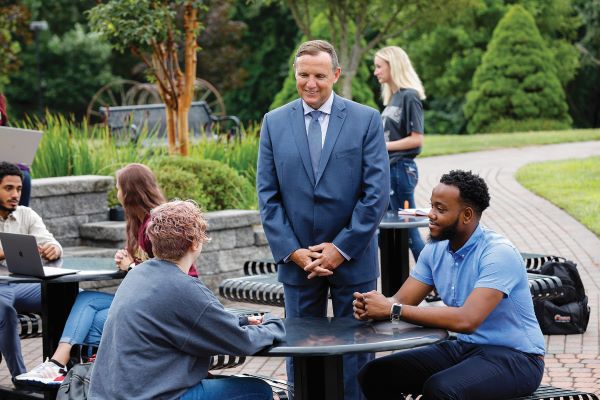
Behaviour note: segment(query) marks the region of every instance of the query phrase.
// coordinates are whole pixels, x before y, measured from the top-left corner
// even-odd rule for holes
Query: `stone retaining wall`
[[[41,215],[48,228],[64,247],[81,246],[94,246],[97,250],[90,247],[66,249],[67,255],[86,256],[86,251],[91,256],[114,254],[113,250],[123,248],[125,243],[125,223],[108,221],[107,193],[114,185],[114,178],[101,176],[80,176],[76,177],[47,178],[33,180],[30,206]],[[222,279],[243,275],[243,263],[247,260],[272,258],[262,227],[258,210],[227,210],[206,213],[211,241],[205,244],[202,252],[196,263],[198,271],[206,285],[214,291],[218,291],[218,285]],[[86,283],[83,287],[101,288],[108,291],[115,291],[114,282],[108,283],[101,281]],[[107,248],[104,252],[99,248]]]
[[[79,235],[79,226],[86,223],[107,220],[108,214],[107,192],[115,185],[113,177],[87,175],[83,176],[60,177],[36,179],[32,180],[32,192],[30,205],[43,219],[48,229],[64,247],[69,246],[78,246],[82,244]]]

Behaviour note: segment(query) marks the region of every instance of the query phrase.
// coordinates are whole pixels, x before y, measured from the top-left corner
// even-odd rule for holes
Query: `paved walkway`
[[[587,332],[582,335],[546,336],[547,355],[544,383],[567,388],[575,388],[600,394],[600,344],[599,340],[600,292],[600,239],[556,206],[526,190],[515,181],[514,175],[518,168],[528,163],[541,161],[580,158],[600,155],[600,141],[592,142],[539,146],[516,149],[509,149],[418,159],[421,178],[416,195],[418,205],[427,205],[432,188],[437,184],[441,175],[451,169],[463,169],[475,171],[487,181],[491,194],[491,206],[484,214],[483,223],[505,235],[522,251],[559,255],[577,262],[589,299],[592,312]],[[226,374],[242,372],[285,378],[285,370],[282,359],[274,358],[249,357],[246,363],[236,369],[224,370]],[[41,339],[28,339],[23,341],[23,349],[28,368],[33,367],[41,358]],[[3,362],[0,366],[0,384],[7,385],[10,381],[6,367]],[[274,314],[281,315],[282,309],[272,308]],[[426,237],[426,229],[421,234]]]

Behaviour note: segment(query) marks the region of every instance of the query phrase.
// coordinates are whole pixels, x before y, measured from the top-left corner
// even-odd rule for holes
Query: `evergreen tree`
[[[557,75],[551,54],[542,38],[533,18],[521,5],[512,6],[496,27],[491,40],[479,66],[474,74],[472,88],[468,94],[464,110],[468,123],[467,129],[469,133],[508,131],[521,131],[547,129],[568,129],[571,122],[563,89]]]

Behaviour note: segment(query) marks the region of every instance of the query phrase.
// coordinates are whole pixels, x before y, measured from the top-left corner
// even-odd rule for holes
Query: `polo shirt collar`
[[[335,92],[334,94],[333,90],[330,96],[326,101],[318,110],[325,114],[330,115],[331,115],[331,113]],[[315,110],[307,104],[302,99],[302,108],[303,106],[304,115],[306,115]]]
[[[469,252],[478,242],[480,237],[483,233],[482,227],[479,222],[476,228],[470,237],[464,245],[455,252],[453,252],[450,246],[450,241],[448,241],[447,250],[452,254],[459,257],[464,258]]]

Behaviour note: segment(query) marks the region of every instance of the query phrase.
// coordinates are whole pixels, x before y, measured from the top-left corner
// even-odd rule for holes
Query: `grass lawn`
[[[580,160],[555,161],[529,164],[519,169],[516,175],[518,181],[529,190],[543,197],[564,210],[600,237],[600,157],[592,157]]]
[[[600,140],[600,129],[583,129],[581,130],[547,131],[520,133],[512,133],[508,134],[504,133],[466,135],[444,135],[426,134],[423,148],[423,152],[419,157],[424,157],[468,152],[535,145],[551,144],[571,142],[590,141]]]

